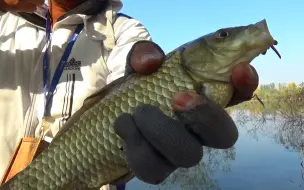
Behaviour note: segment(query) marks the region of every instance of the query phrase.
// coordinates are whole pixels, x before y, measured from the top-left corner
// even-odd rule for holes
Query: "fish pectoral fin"
[[[133,173],[129,172],[129,173],[112,182],[109,184],[114,185],[118,185],[123,184],[129,181],[135,177],[135,175]]]

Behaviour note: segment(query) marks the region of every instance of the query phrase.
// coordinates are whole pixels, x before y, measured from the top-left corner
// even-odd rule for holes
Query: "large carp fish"
[[[169,116],[174,117],[171,107],[171,99],[176,92],[189,90],[203,94],[224,108],[232,98],[233,92],[231,81],[231,74],[234,67],[242,62],[250,62],[259,55],[264,53],[270,48],[274,49],[275,42],[268,29],[266,19],[254,24],[244,26],[224,28],[182,45],[166,55],[161,67],[155,72],[149,75],[129,74],[108,85],[87,99],[82,108],[73,115],[55,137],[48,148],[43,152],[23,170],[2,186],[0,190],[9,189],[13,190],[86,189],[99,189],[102,185],[125,179],[124,182],[131,180],[125,176],[129,176],[133,173],[128,166],[124,153],[121,149],[123,143],[112,127],[117,117],[124,112],[133,113],[136,107],[142,104],[150,104],[158,107]]]

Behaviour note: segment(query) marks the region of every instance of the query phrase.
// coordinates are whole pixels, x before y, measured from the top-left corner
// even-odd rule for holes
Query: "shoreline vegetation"
[[[257,115],[277,117],[288,119],[302,118],[304,121],[304,82],[298,85],[294,83],[279,83],[277,84],[273,83],[261,85],[259,87],[255,92],[259,99],[264,103],[265,107],[254,97],[252,100],[248,101],[227,109],[226,109],[230,115],[235,111],[249,111],[251,115]]]

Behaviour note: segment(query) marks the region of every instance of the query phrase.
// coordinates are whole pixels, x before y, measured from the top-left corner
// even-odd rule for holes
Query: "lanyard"
[[[74,44],[84,26],[83,24],[79,24],[74,32],[70,38],[68,42],[68,44],[62,57],[56,69],[53,77],[51,81],[48,79],[50,79],[49,74],[50,74],[49,67],[50,62],[48,53],[50,44],[51,26],[50,17],[48,13],[46,21],[46,30],[47,46],[43,59],[43,85],[45,110],[44,111],[44,116],[48,116],[47,109],[53,97],[54,92],[57,86],[65,66],[71,52]]]

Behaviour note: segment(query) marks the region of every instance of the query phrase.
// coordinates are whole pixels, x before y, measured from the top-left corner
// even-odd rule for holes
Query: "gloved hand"
[[[253,96],[254,91],[257,89],[259,82],[259,78],[257,72],[254,67],[246,63],[239,65],[232,70],[232,75],[231,80],[234,87],[234,94],[231,100],[228,104],[227,107],[233,106],[243,102],[251,100]]]
[[[179,116],[179,120],[175,120],[165,115],[156,107],[149,105],[143,105],[138,107],[133,115],[129,114],[123,114],[117,120],[114,127],[116,132],[124,141],[124,149],[128,163],[137,178],[147,183],[154,184],[158,184],[165,180],[173,171],[180,167],[186,168],[194,166],[199,163],[203,156],[203,150],[202,146],[207,146],[215,148],[224,149],[228,148],[234,145],[238,137],[238,132],[235,124],[226,111],[205,97],[192,92],[180,92],[175,95],[172,102],[173,107]],[[147,74],[155,72],[160,67],[161,62],[164,57],[164,53],[159,46],[152,42],[146,41],[142,41],[135,44],[128,55],[126,72],[136,72],[140,74]]]

